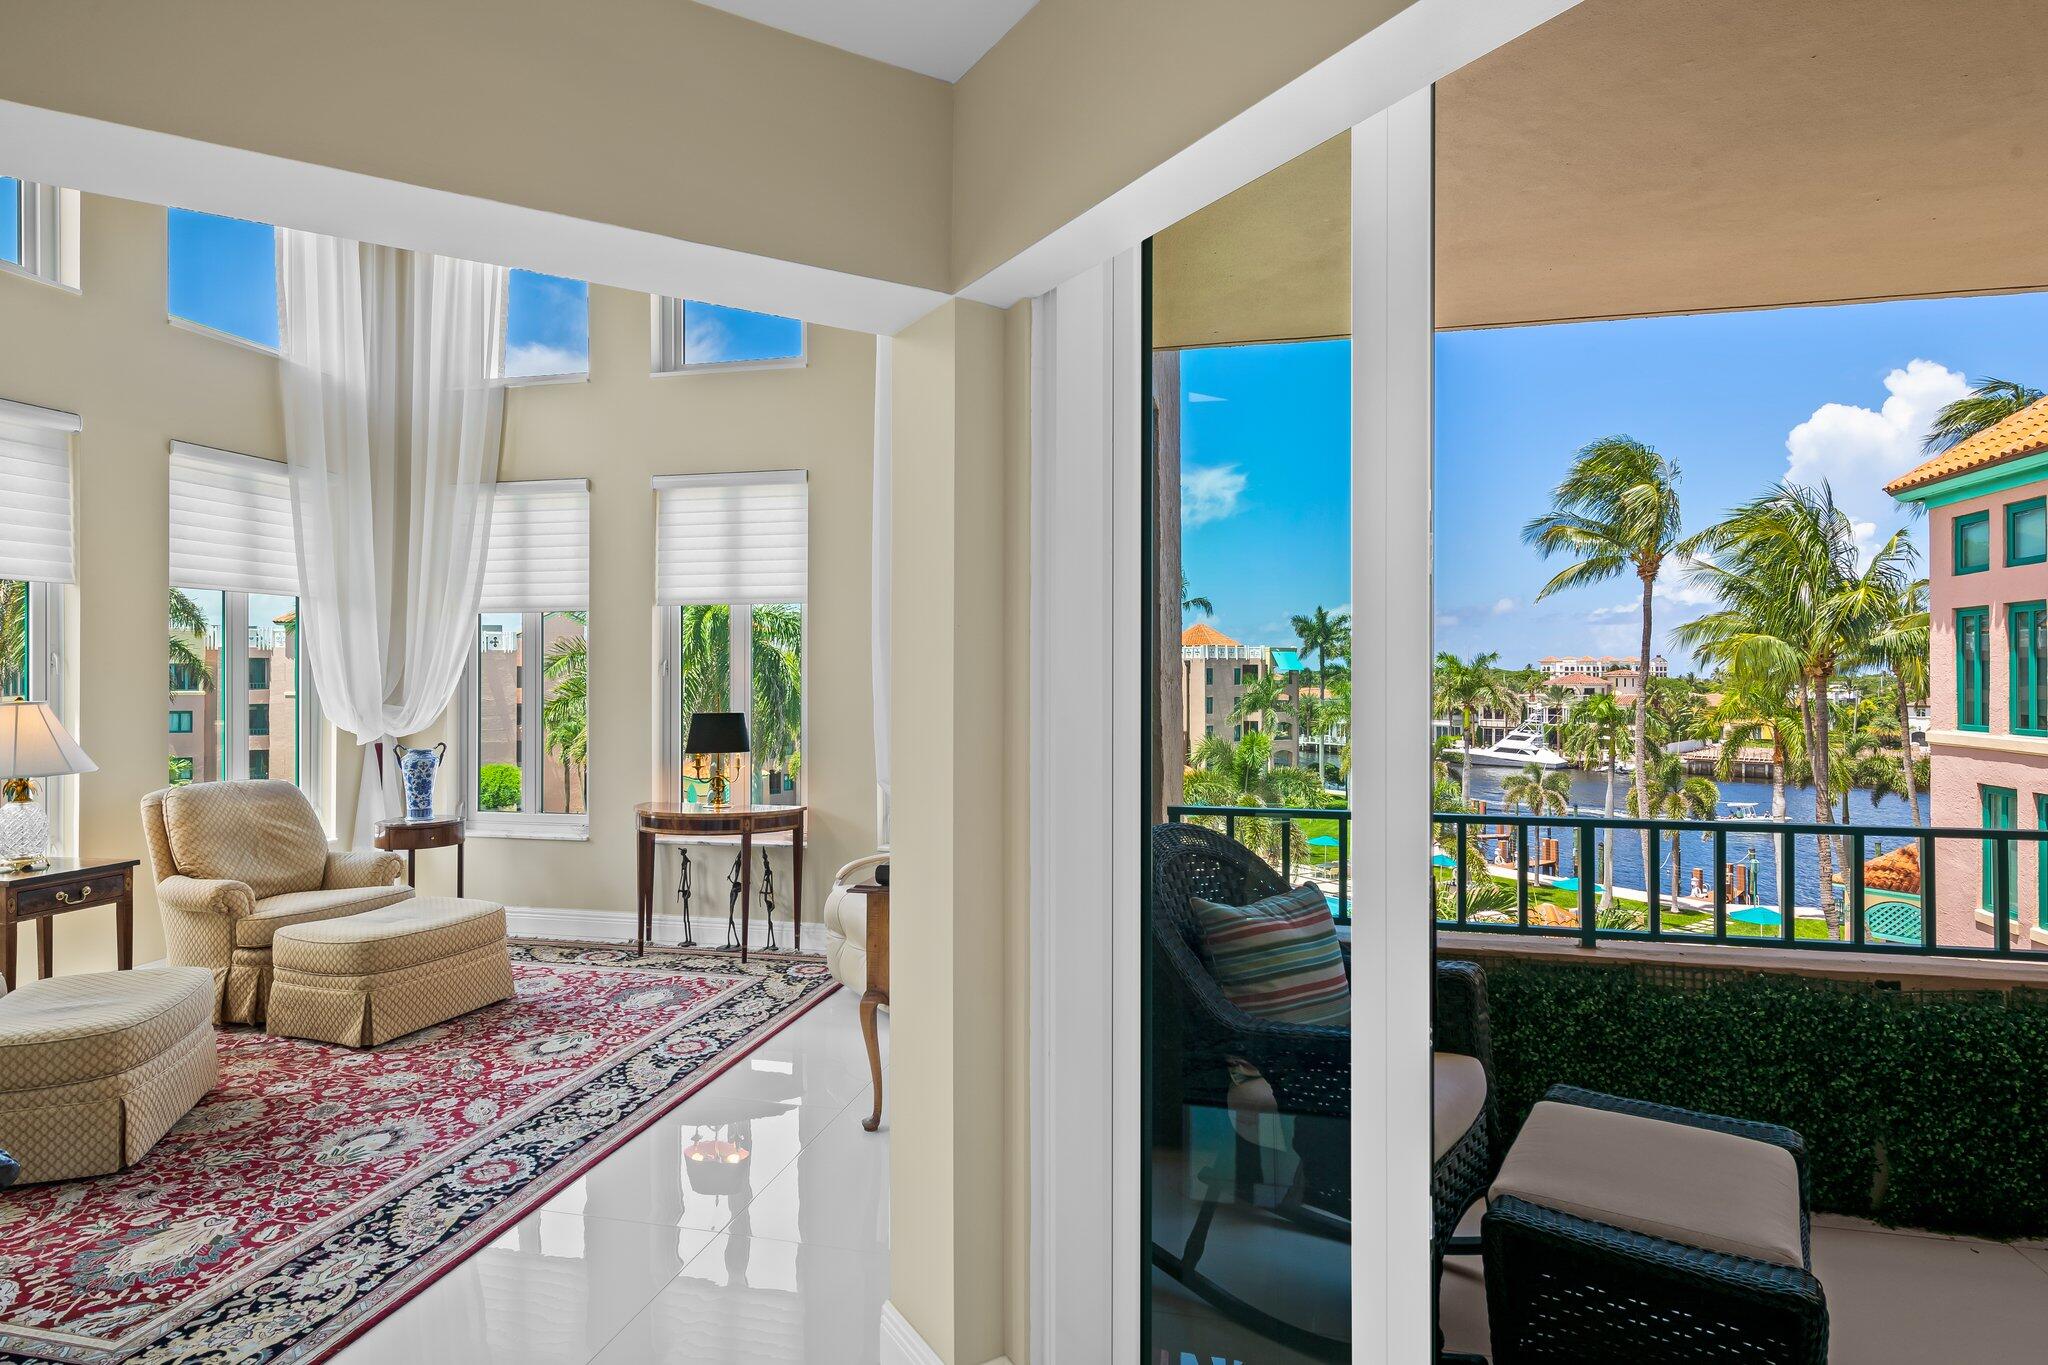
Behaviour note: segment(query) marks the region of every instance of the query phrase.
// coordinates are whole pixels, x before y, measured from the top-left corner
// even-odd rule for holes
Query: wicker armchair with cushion
[[[208,968],[214,973],[216,1022],[261,1025],[271,984],[271,938],[281,926],[360,913],[409,899],[413,891],[398,882],[405,865],[394,853],[330,853],[318,818],[303,793],[289,781],[267,780],[192,784],[153,792],[142,799],[141,813],[155,874],[170,963]]]
[[[1252,1069],[1271,1089],[1271,1108],[1280,1115],[1334,1120],[1309,1126],[1295,1150],[1301,1161],[1298,1207],[1307,1225],[1337,1223],[1347,1236],[1349,1213],[1350,1036],[1348,1028],[1284,1022],[1252,1016],[1232,1002],[1217,983],[1205,951],[1194,900],[1241,907],[1287,892],[1285,881],[1256,854],[1216,831],[1187,824],[1165,824],[1152,830],[1153,1019],[1177,1029],[1180,1066],[1159,1085],[1175,1084],[1185,1106],[1230,1107],[1233,1077]],[[1433,1221],[1438,1262],[1462,1214],[1482,1197],[1492,1173],[1493,1091],[1484,978],[1476,964],[1450,961],[1437,968],[1435,1000]],[[1194,1270],[1194,1255],[1155,1248],[1153,1261],[1200,1294],[1248,1321],[1266,1316],[1223,1294]],[[1332,1343],[1310,1342],[1285,1324],[1262,1319],[1258,1328],[1310,1353],[1327,1354]]]

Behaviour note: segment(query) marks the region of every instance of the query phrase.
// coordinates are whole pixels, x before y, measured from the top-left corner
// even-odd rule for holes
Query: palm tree
[[[1928,579],[1918,579],[1906,586],[1898,599],[1891,604],[1888,624],[1872,642],[1873,651],[1893,673],[1902,776],[1902,789],[1913,825],[1922,824],[1911,743],[1910,710],[1913,703],[1925,700],[1929,689],[1929,642]]]
[[[1543,686],[1542,693],[1545,707],[1546,731],[1546,742],[1550,741],[1553,729],[1548,723],[1549,714],[1555,710],[1560,718],[1553,730],[1560,743],[1565,723],[1569,720],[1572,693],[1570,689],[1554,682]]]
[[[1532,816],[1540,819],[1547,814],[1568,814],[1571,805],[1570,778],[1563,770],[1547,770],[1535,763],[1528,763],[1523,769],[1503,779],[1502,796],[1513,805],[1527,806]],[[1537,828],[1537,846],[1540,851],[1546,830],[1539,824]]]
[[[1741,687],[1795,686],[1813,785],[1818,794],[1832,792],[1829,686],[1839,668],[1869,659],[1909,581],[1916,554],[1904,531],[1896,532],[1864,564],[1851,523],[1824,482],[1818,489],[1786,483],[1736,509],[1697,538],[1691,578],[1716,593],[1718,609],[1678,629],[1673,636],[1699,659],[1724,667]],[[1831,838],[1818,839],[1821,908],[1833,934],[1843,927],[1831,884],[1835,857]],[[1832,824],[1831,802],[1816,800],[1815,823]]]
[[[27,583],[17,580],[0,581],[0,698],[26,693],[27,625]]]
[[[1205,617],[1213,616],[1214,612],[1213,602],[1207,596],[1191,595],[1187,578],[1184,572],[1180,577],[1181,595],[1181,608],[1183,616],[1196,612]]]
[[[1787,766],[1806,757],[1798,712],[1787,702],[1787,687],[1765,683],[1758,685],[1731,682],[1720,704],[1709,713],[1709,722],[1718,728],[1720,755],[1716,774],[1721,781],[1731,780],[1734,761],[1742,748],[1755,744],[1769,743],[1772,755],[1770,763],[1772,797],[1770,819],[1781,822],[1786,819]]]
[[[587,771],[588,751],[588,668],[587,633],[583,631],[557,639],[548,648],[544,665],[546,687],[541,709],[546,746],[558,756],[563,768],[563,788],[565,799],[573,789],[575,774]],[[587,612],[573,611],[563,615],[587,628]]]
[[[1648,804],[1638,803],[1634,792],[1630,792],[1630,813],[1640,818],[1656,818],[1678,820],[1704,820],[1712,817],[1719,803],[1718,787],[1708,778],[1688,775],[1682,756],[1675,754],[1658,754],[1651,759],[1651,770],[1646,785],[1650,794]],[[1675,903],[1682,894],[1683,878],[1682,858],[1683,831],[1668,831],[1671,868],[1671,897]]]
[[[1261,673],[1248,680],[1232,709],[1230,719],[1239,726],[1256,719],[1260,730],[1271,731],[1270,716],[1281,708],[1287,697],[1287,687],[1276,673]],[[1270,763],[1270,745],[1267,745],[1267,758]]]
[[[1608,695],[1598,694],[1582,699],[1571,711],[1562,738],[1562,752],[1569,758],[1582,763],[1597,763],[1605,769],[1606,779],[1603,813],[1610,821],[1615,814],[1616,781],[1619,750],[1628,737],[1631,721],[1628,713]],[[1615,900],[1612,872],[1601,884],[1601,908],[1611,911]],[[1604,866],[1613,867],[1615,830],[1610,824],[1604,831]]]
[[[1515,705],[1516,698],[1497,668],[1498,653],[1479,653],[1467,662],[1448,652],[1438,653],[1432,680],[1435,708],[1447,717],[1455,713],[1461,718],[1460,732],[1469,751],[1475,739],[1472,722],[1474,712],[1492,709],[1506,712]],[[1470,795],[1470,758],[1460,762],[1460,797],[1469,807]]]
[[[181,670],[202,689],[213,682],[212,672],[205,663],[203,641],[210,624],[198,603],[182,589],[171,588],[168,597],[168,657],[174,681]]]
[[[1183,783],[1187,801],[1192,805],[1236,806],[1308,807],[1320,796],[1320,785],[1299,769],[1274,769],[1271,764],[1271,735],[1253,729],[1233,742],[1218,736],[1207,736],[1198,744]],[[1278,852],[1280,821],[1248,818],[1235,821],[1238,841],[1263,854]],[[1298,857],[1307,851],[1299,824],[1292,827]],[[1221,824],[1219,817],[1196,817],[1199,823]]]
[[[2043,391],[2014,381],[1987,377],[1979,379],[1969,394],[1946,405],[1938,411],[1923,441],[1924,452],[1932,453],[1947,449],[2025,408],[2043,397]]]
[[[793,773],[798,767],[802,727],[801,688],[802,610],[794,606],[760,605],[751,608],[752,630],[751,669],[753,688],[750,740],[763,768],[772,771],[784,765]],[[682,704],[686,722],[696,712],[736,710],[731,697],[731,609],[723,605],[695,605],[681,608]]]
[[[1648,807],[1648,681],[1651,675],[1654,588],[1666,559],[1680,553],[1681,514],[1678,492],[1680,473],[1677,465],[1640,441],[1619,435],[1598,439],[1579,450],[1564,479],[1552,493],[1552,510],[1529,521],[1522,535],[1544,558],[1567,554],[1575,561],[1552,577],[1537,594],[1537,601],[1566,589],[1600,583],[1632,571],[1641,587],[1638,691],[1634,723],[1634,784],[1639,804]],[[1644,862],[1648,863],[1648,833],[1643,836]]]
[[[1315,652],[1318,662],[1318,691],[1321,696],[1328,698],[1328,669],[1332,654],[1348,658],[1350,650],[1350,615],[1341,613],[1333,615],[1319,604],[1310,615],[1292,615],[1290,624],[1298,639],[1303,653]]]

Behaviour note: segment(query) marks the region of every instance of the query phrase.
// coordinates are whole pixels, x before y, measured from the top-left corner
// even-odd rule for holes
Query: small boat
[[[1728,801],[1723,803],[1727,813],[1723,818],[1733,821],[1751,821],[1759,819],[1758,810],[1758,803],[1745,801]]]
[[[1569,760],[1546,744],[1542,727],[1535,725],[1524,725],[1509,732],[1493,745],[1468,751],[1461,745],[1453,751],[1454,756],[1467,759],[1475,765],[1520,768],[1532,763],[1544,769],[1562,769],[1570,766]]]

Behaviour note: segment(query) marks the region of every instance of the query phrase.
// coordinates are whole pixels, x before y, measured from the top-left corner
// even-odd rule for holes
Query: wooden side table
[[[407,860],[407,881],[409,888],[416,884],[416,852],[423,849],[455,848],[457,857],[457,898],[463,897],[465,873],[465,828],[463,817],[452,816],[423,820],[388,820],[378,821],[373,838],[373,846],[379,850],[405,852]]]
[[[853,888],[851,894],[862,894],[866,899],[865,938],[866,966],[866,989],[859,1004],[859,1018],[870,1064],[873,1095],[873,1108],[870,1117],[862,1120],[863,1129],[872,1133],[879,1127],[883,1101],[883,1082],[877,1018],[878,1008],[890,1004],[890,895],[888,886],[870,882]]]
[[[125,971],[133,967],[133,874],[140,860],[87,860],[51,857],[48,868],[22,873],[0,872],[0,973],[10,991],[17,983],[16,925],[33,919],[37,925],[37,953],[40,977],[53,976],[53,921],[56,916],[75,910],[112,906],[115,912],[118,968]]]
[[[667,802],[649,802],[636,805],[638,869],[638,902],[636,907],[638,952],[643,953],[653,930],[655,853],[658,836],[738,836],[741,850],[741,905],[740,958],[747,961],[752,899],[751,859],[756,836],[788,833],[792,851],[792,928],[794,950],[800,952],[806,816],[804,805],[757,805],[736,803],[722,808]]]

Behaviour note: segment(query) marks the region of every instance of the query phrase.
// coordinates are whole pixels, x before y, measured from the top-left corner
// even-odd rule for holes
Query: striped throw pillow
[[[1308,885],[1243,906],[1222,905],[1196,897],[1193,906],[1214,976],[1225,996],[1248,1013],[1263,1018],[1310,1024],[1348,1026],[1348,980],[1329,905],[1318,888]]]

